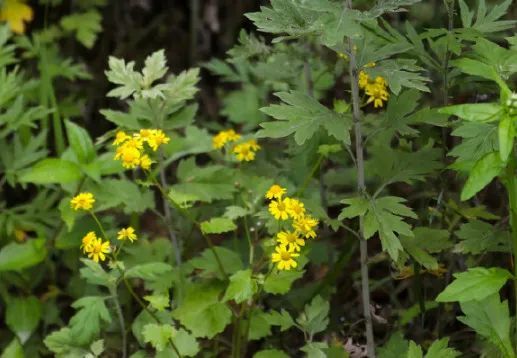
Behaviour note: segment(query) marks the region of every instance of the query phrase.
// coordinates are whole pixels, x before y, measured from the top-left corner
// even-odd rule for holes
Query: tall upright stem
[[[514,281],[514,292],[515,314],[517,318],[517,197],[515,175],[516,164],[512,154],[508,165],[506,173],[506,186],[508,193],[510,216],[511,231],[512,249],[513,259]]]
[[[355,139],[355,149],[357,173],[357,190],[360,195],[364,194],[366,188],[365,183],[364,155],[361,122],[359,91],[357,79],[357,67],[356,60],[353,48],[353,42],[351,38],[348,38],[349,58],[349,75],[351,84],[352,102]],[[366,328],[367,350],[367,354],[369,358],[375,358],[375,347],[371,312],[370,307],[369,275],[368,270],[368,258],[367,243],[364,237],[364,228],[363,217],[360,217],[359,230],[361,278],[361,285],[363,312]],[[349,9],[353,8],[351,0],[347,0],[347,5]]]
[[[122,342],[122,358],[126,358],[127,356],[127,335],[125,322],[123,314],[120,303],[118,297],[117,291],[117,287],[111,287],[110,290],[115,304],[115,308],[119,321],[120,328],[121,332]]]

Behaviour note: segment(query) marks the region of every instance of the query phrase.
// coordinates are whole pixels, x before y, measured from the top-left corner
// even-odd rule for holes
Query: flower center
[[[287,237],[287,241],[290,243],[295,243],[297,238],[294,234],[288,234]]]
[[[281,253],[281,258],[283,261],[287,261],[291,259],[291,254],[289,252],[285,251]]]
[[[283,202],[279,202],[277,206],[278,210],[281,211],[285,211],[285,206]]]

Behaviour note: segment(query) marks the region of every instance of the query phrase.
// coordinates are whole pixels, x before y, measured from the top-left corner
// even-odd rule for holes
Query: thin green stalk
[[[355,139],[356,169],[357,167],[357,190],[360,196],[366,192],[365,179],[363,137],[361,123],[361,119],[359,95],[359,90],[357,80],[357,67],[355,55],[353,48],[353,42],[351,38],[348,38],[349,59],[349,75],[351,84],[353,115]],[[367,354],[369,358],[375,358],[375,347],[372,318],[370,308],[370,297],[367,242],[364,237],[364,218],[360,217],[359,221],[360,247],[361,283],[361,292],[363,309],[363,313],[365,320],[367,347]],[[346,4],[348,9],[352,9],[352,0],[347,0]]]
[[[506,185],[508,193],[508,197],[510,210],[510,223],[511,227],[512,249],[513,259],[514,281],[514,292],[515,314],[517,318],[517,194],[516,189],[517,191],[515,176],[516,162],[512,155],[507,168],[506,177]]]
[[[101,223],[93,211],[90,210],[89,212],[92,217],[96,223],[100,230],[103,237],[107,240],[108,238],[102,224]]]
[[[188,211],[181,207],[170,198],[166,193],[161,185],[154,178],[148,177],[158,189],[164,198],[185,217],[191,221],[191,222],[197,226],[210,249],[214,255],[220,271],[227,281],[229,280],[229,277],[225,270],[221,260],[219,256],[216,251],[212,241],[209,236],[204,233],[201,229],[201,225]]]
[[[110,290],[115,304],[115,308],[117,316],[118,316],[121,333],[122,341],[122,358],[126,358],[127,356],[127,337],[126,326],[123,314],[119,300],[116,287],[111,287]]]
[[[253,264],[254,256],[254,248],[249,229],[247,218],[247,216],[244,216],[243,218],[244,226],[249,247],[249,264],[250,266]]]
[[[160,320],[147,306],[134,291],[131,286],[127,279],[124,275],[123,271],[119,269],[121,273],[122,277],[122,279],[128,291],[131,295],[137,302],[158,324],[163,324]],[[181,358],[182,357],[177,347],[170,337],[168,341],[169,342],[171,346],[179,358]]]
[[[321,155],[311,169],[311,170],[305,177],[301,187],[297,191],[294,196],[299,196],[303,195],[304,192],[308,185],[310,181],[314,176],[316,172],[319,168],[324,158],[322,155]]]

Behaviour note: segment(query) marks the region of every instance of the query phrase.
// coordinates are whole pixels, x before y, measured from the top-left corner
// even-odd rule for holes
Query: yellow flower
[[[271,186],[265,195],[265,196],[267,199],[271,199],[275,198],[277,199],[281,199],[284,194],[286,193],[286,189],[276,184],[275,184]]]
[[[260,145],[256,142],[257,141],[253,139],[246,142],[236,145],[233,150],[234,154],[235,154],[238,161],[251,161],[255,159],[255,152],[259,150],[260,149]]]
[[[163,131],[159,129],[154,129],[156,130],[151,130],[151,134],[149,138],[148,137],[147,142],[153,151],[156,151],[160,145],[165,144],[167,144],[170,140],[170,139]]]
[[[72,198],[70,202],[71,206],[74,210],[80,210],[78,209],[88,210],[92,209],[93,205],[95,201],[93,194],[88,192],[84,192],[77,195],[73,198]]]
[[[124,168],[132,169],[137,167],[140,163],[141,154],[140,150],[132,145],[135,143],[130,140],[121,146],[117,148],[115,159],[121,160]]]
[[[276,220],[286,220],[288,219],[287,206],[286,199],[280,199],[276,200],[273,200],[269,205],[269,212],[273,215]]]
[[[110,245],[109,241],[107,241],[103,242],[100,238],[94,240],[91,244],[90,249],[88,252],[88,257],[94,261],[96,262],[103,261],[107,258],[106,257],[105,254],[110,253]]]
[[[115,139],[112,144],[115,145],[119,145],[123,143],[127,140],[130,139],[130,135],[129,137],[124,131],[117,131],[115,138]]]
[[[25,33],[25,22],[30,22],[33,18],[33,12],[32,8],[20,0],[4,0],[2,8],[0,10],[0,21],[4,21],[7,22],[10,28],[14,33],[21,34]]]
[[[294,250],[291,248],[288,249],[286,246],[277,246],[274,253],[273,253],[271,258],[273,263],[277,263],[277,268],[280,270],[289,270],[297,267],[297,262],[293,258],[300,256],[292,251]]]
[[[280,231],[277,235],[277,240],[280,244],[281,245],[286,246],[294,251],[300,251],[302,246],[306,245],[304,239],[300,238],[297,234],[296,232],[288,231]]]
[[[288,215],[295,219],[299,218],[304,216],[305,212],[305,208],[303,203],[296,199],[288,198],[286,199],[287,211]]]
[[[363,89],[368,85],[369,81],[369,76],[364,71],[360,71],[359,73],[358,80],[358,85],[360,89]]]
[[[365,92],[369,97],[367,101],[367,104],[373,102],[374,104],[374,108],[383,107],[383,101],[387,101],[388,99],[389,94],[387,91],[385,86],[377,83],[372,83],[374,84],[368,84],[366,87]]]
[[[232,129],[228,129],[230,130],[221,131],[214,136],[213,136],[212,140],[212,144],[215,149],[221,149],[228,142],[233,142],[238,140],[241,136]]]
[[[149,170],[153,162],[147,154],[146,154],[142,156],[141,156],[140,160],[140,164],[141,168],[145,170]]]
[[[90,231],[82,238],[82,243],[80,247],[83,251],[85,253],[90,252],[92,249],[92,244],[96,242],[97,238],[97,237],[95,233],[96,232]]]
[[[123,240],[127,239],[131,241],[132,242],[136,240],[137,240],[137,235],[136,237],[135,231],[132,227],[128,227],[120,230],[118,233],[117,239],[119,240]]]
[[[318,224],[318,220],[315,219],[310,216],[303,216],[301,217],[300,217],[294,221],[293,226],[299,234],[300,234],[306,238],[314,238],[316,237],[316,233],[314,229]]]
[[[255,159],[255,153],[250,147],[250,146],[245,143],[243,143],[235,146],[233,150],[234,154],[235,154],[238,161],[251,161]]]

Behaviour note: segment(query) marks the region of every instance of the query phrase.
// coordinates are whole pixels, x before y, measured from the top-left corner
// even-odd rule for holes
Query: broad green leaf
[[[330,307],[329,302],[324,300],[321,296],[317,295],[309,304],[305,305],[304,310],[297,319],[296,322],[312,337],[315,333],[321,332],[325,330],[329,322],[328,315]]]
[[[499,291],[508,279],[512,278],[511,273],[506,270],[494,267],[490,268],[478,267],[473,267],[464,272],[454,274],[455,280],[450,284],[437,296],[436,301],[441,302],[463,302],[473,300],[481,300]]]
[[[257,291],[258,288],[256,280],[252,276],[252,271],[249,269],[235,272],[230,278],[230,282],[227,288],[224,296],[223,301],[233,300],[237,303],[241,303],[250,300]]]
[[[226,274],[232,274],[240,270],[243,266],[241,258],[236,252],[221,246],[217,246],[212,249],[205,249],[199,256],[194,258],[189,261],[189,264],[194,268],[201,271],[200,275],[204,277],[213,277],[215,276],[221,279],[225,279],[221,271],[213,251],[215,251],[220,260]]]
[[[300,349],[301,351],[306,353],[306,358],[328,358],[326,351],[328,348],[328,344],[325,342],[309,342],[301,348]]]
[[[248,210],[242,207],[238,206],[228,206],[225,211],[224,216],[232,220],[234,220],[238,218],[243,217],[249,214]]]
[[[505,115],[499,123],[498,131],[499,137],[499,151],[500,157],[503,162],[506,162],[513,150],[514,144],[515,133],[514,120],[511,116]]]
[[[166,60],[163,48],[162,50],[157,51],[150,55],[145,59],[145,64],[142,70],[143,79],[142,80],[142,86],[145,88],[149,88],[153,82],[157,80],[162,78],[166,73],[168,69],[166,65]]]
[[[382,347],[378,349],[377,353],[379,358],[395,358],[404,357],[407,352],[409,347],[409,343],[400,332],[395,332],[397,333],[392,334],[390,338],[386,344]]]
[[[422,348],[415,343],[414,341],[410,341],[407,353],[406,358],[424,358]]]
[[[510,314],[507,301],[500,302],[499,294],[496,293],[485,297],[482,301],[472,300],[459,303],[464,315],[457,318],[458,320],[475,330],[476,333],[486,338],[498,348],[505,358],[510,358],[515,357],[515,352],[512,346],[512,341],[510,338]]]
[[[57,158],[47,158],[35,164],[32,168],[23,170],[19,175],[19,181],[24,183],[45,184],[65,184],[79,181],[82,177],[81,171],[78,165],[70,161]]]
[[[0,358],[25,358],[25,355],[22,346],[17,338],[14,338],[5,348],[0,356]]]
[[[464,201],[469,199],[491,182],[496,177],[500,174],[505,165],[501,160],[499,153],[495,152],[487,154],[477,161],[470,173],[461,193],[461,200]]]
[[[151,344],[157,351],[162,351],[170,344],[169,342],[173,337],[175,335],[176,331],[171,325],[167,324],[161,324],[151,323],[144,326],[143,333],[144,341]]]
[[[199,344],[193,336],[183,329],[180,329],[176,331],[172,340],[181,356],[182,357],[196,357],[200,349]],[[156,354],[155,358],[179,358],[177,354],[174,349],[169,347]]]
[[[222,287],[214,284],[207,285],[207,284],[192,283],[187,286],[185,296],[178,307],[173,312],[173,317],[181,322],[184,327],[191,331],[195,337],[204,337],[211,338],[224,330],[226,326],[230,323],[232,314],[227,305],[221,302],[219,297],[222,291]]]
[[[124,274],[126,278],[139,278],[145,280],[154,280],[158,279],[163,275],[171,274],[172,270],[172,265],[161,262],[152,262],[134,266],[128,269]]]
[[[76,341],[74,337],[70,328],[65,327],[51,333],[44,339],[45,346],[59,358],[83,357],[89,352],[80,346]]]
[[[143,297],[146,301],[148,301],[151,307],[158,311],[163,311],[170,306],[170,299],[168,294],[166,291],[166,293],[147,295]]]
[[[208,234],[218,234],[227,232],[234,231],[237,227],[234,222],[230,219],[223,217],[218,217],[210,219],[211,220],[201,222],[200,226],[203,233]]]
[[[89,259],[82,258],[81,260],[85,266],[79,270],[80,272],[80,276],[86,280],[89,284],[99,285],[107,287],[115,287],[119,274],[117,270],[113,270],[108,273],[103,268],[100,264]]]
[[[83,13],[75,13],[62,17],[60,23],[62,27],[65,31],[74,32],[77,40],[87,48],[92,48],[98,35],[102,30],[101,22],[102,18],[99,12],[93,9]]]
[[[91,352],[96,356],[94,357],[99,357],[104,351],[105,347],[104,346],[104,340],[102,339],[98,339],[100,340],[94,341],[90,346],[90,348]]]
[[[31,267],[43,261],[47,255],[46,240],[44,239],[31,239],[23,243],[18,243],[12,242],[3,247],[0,251],[0,272],[5,271],[19,271],[26,268]]]
[[[497,103],[476,103],[474,104],[465,104],[455,105],[441,108],[437,111],[443,114],[454,115],[464,120],[470,121],[481,122],[489,122],[498,120],[500,115],[502,114],[502,110],[501,106]]]
[[[419,264],[423,266],[427,269],[433,270],[438,268],[438,263],[436,259],[424,250],[420,248],[417,242],[418,238],[414,237],[400,236],[399,238],[401,243],[403,247]]]
[[[302,277],[305,271],[280,271],[274,270],[266,279],[264,283],[264,291],[268,293],[275,294],[286,294],[290,289],[294,281]]]
[[[460,356],[460,353],[454,349],[449,347],[448,346],[449,338],[442,338],[442,339],[434,341],[427,351],[425,358],[454,358]]]
[[[278,326],[280,327],[280,331],[284,331],[292,327],[295,323],[294,321],[288,312],[284,309],[283,308],[280,312],[273,310],[272,310],[267,313],[268,315],[268,321],[269,321],[271,325]]]
[[[73,151],[76,155],[80,163],[85,164],[93,160],[95,156],[95,150],[90,136],[87,131],[83,128],[70,121],[66,121],[65,124],[70,145]]]
[[[459,230],[455,231],[455,235],[461,240],[456,247],[462,253],[475,255],[484,254],[488,252],[510,252],[510,244],[511,240],[510,233],[506,230],[502,230],[488,223],[478,220],[474,220],[460,226]]]
[[[7,325],[16,335],[23,345],[30,337],[37,327],[41,318],[42,309],[41,302],[34,296],[31,296],[23,298],[10,298],[7,302],[5,321]]]
[[[70,320],[69,324],[74,341],[80,344],[86,344],[92,342],[93,339],[97,338],[101,331],[102,327],[102,322],[107,323],[111,323],[111,317],[106,305],[106,297],[98,296],[87,296],[79,299],[72,303],[72,307],[78,310]]]
[[[251,318],[249,325],[250,325],[249,330],[249,340],[257,340],[271,335],[271,324],[268,319],[269,318],[268,314],[263,311],[259,309],[253,309],[250,314]]]
[[[131,96],[141,89],[142,75],[134,70],[134,62],[130,62],[126,64],[125,60],[110,56],[108,62],[109,70],[105,72],[109,82],[113,83],[119,86],[109,92],[106,96],[113,97],[117,97],[121,99],[125,99]]]
[[[260,137],[279,138],[294,134],[294,139],[298,145],[302,145],[315,134],[318,129],[322,127],[332,136],[346,144],[350,144],[350,139],[349,132],[352,126],[351,114],[340,114],[324,106],[315,99],[301,92],[292,91],[290,92],[281,92],[274,94],[281,99],[284,103],[280,104],[274,104],[261,109],[266,114],[278,120],[279,121],[261,123],[262,129],[256,134]]]

